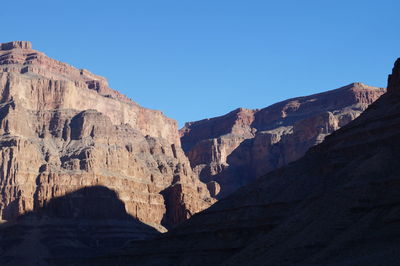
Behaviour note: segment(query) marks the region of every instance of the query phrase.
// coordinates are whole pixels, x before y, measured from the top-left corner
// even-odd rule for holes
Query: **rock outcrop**
[[[41,52],[33,50],[29,42],[20,41],[0,44],[0,218],[4,220],[12,220],[25,213],[45,208],[51,199],[63,196],[88,186],[104,186],[114,191],[125,206],[127,213],[139,221],[164,231],[163,226],[168,227],[178,224],[197,212],[206,208],[212,203],[206,187],[192,171],[189,163],[180,146],[179,135],[175,121],[164,116],[161,112],[144,108],[117,92],[108,87],[106,79],[95,75],[86,70],[78,69],[50,58]]]
[[[132,247],[122,252],[95,262],[106,264],[112,262],[126,263],[133,262],[142,265],[221,265],[398,265],[400,258],[400,169],[397,161],[400,155],[400,82],[394,82],[393,75],[389,80],[391,89],[368,107],[358,118],[326,137],[322,143],[310,149],[301,159],[268,174],[218,202],[208,209],[196,215],[172,231],[152,241],[132,243]],[[400,67],[397,63],[392,74],[399,73]]]
[[[286,100],[262,109],[254,110],[239,108],[223,116],[194,122],[187,123],[180,131],[181,135],[182,146],[189,159],[192,166],[203,182],[207,183],[210,193],[217,198],[222,198],[266,173],[283,166],[302,157],[309,148],[321,142],[328,135],[358,117],[366,108],[383,94],[386,90],[382,88],[371,87],[360,83],[354,83],[341,88],[318,94]]]

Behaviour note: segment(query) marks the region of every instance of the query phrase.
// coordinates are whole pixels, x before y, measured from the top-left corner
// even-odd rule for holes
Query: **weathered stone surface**
[[[189,163],[180,146],[179,135],[175,121],[164,116],[161,112],[143,108],[126,97],[108,87],[106,79],[49,58],[44,54],[32,49],[30,42],[14,42],[1,44],[0,56],[0,219],[11,220],[27,212],[37,210],[45,206],[52,198],[61,197],[84,187],[101,185],[115,191],[124,204],[128,214],[142,222],[163,230],[163,226],[173,226],[210,205],[212,201],[209,196],[207,188],[192,171]]]
[[[214,186],[210,184],[210,193],[217,198],[221,198],[231,193],[240,187],[249,183],[258,177],[268,172],[283,166],[303,156],[309,148],[321,142],[325,137],[354,119],[372,103],[385,92],[384,88],[371,87],[360,83],[354,83],[347,86],[334,90],[318,94],[290,99],[259,110],[252,110],[239,108],[223,116],[194,122],[188,123],[180,130],[182,146],[186,153],[194,170],[198,173],[203,182],[217,182],[221,188],[219,193],[215,192]]]
[[[392,89],[382,96],[356,119],[327,137],[322,143],[312,148],[300,159],[260,178],[253,183],[239,190],[200,213],[174,230],[152,241],[132,243],[132,247],[105,259],[100,259],[94,262],[107,264],[111,262],[126,263],[134,262],[141,265],[236,265],[397,265],[400,260],[400,169],[397,164],[400,153],[400,92],[400,81],[392,84]],[[400,71],[397,64],[393,72]]]

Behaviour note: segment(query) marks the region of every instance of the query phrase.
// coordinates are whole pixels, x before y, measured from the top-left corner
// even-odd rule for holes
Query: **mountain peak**
[[[400,92],[400,59],[399,57],[396,61],[392,70],[392,75],[391,73],[388,77],[388,92],[392,93],[395,92]]]
[[[11,41],[13,42],[1,43],[0,46],[0,50],[10,50],[18,48],[21,49],[32,49],[32,45],[30,41]]]

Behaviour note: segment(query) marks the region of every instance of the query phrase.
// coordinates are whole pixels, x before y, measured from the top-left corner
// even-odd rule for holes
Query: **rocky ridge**
[[[240,187],[250,183],[258,177],[268,172],[283,166],[302,157],[309,148],[323,141],[325,137],[356,118],[372,103],[384,93],[387,89],[368,86],[361,83],[354,83],[338,89],[303,97],[299,97],[283,101],[262,109],[253,110],[241,108],[235,110],[223,116],[188,123],[180,130],[182,146],[193,168],[199,175],[202,181],[206,183],[212,195],[218,198],[225,197]]]

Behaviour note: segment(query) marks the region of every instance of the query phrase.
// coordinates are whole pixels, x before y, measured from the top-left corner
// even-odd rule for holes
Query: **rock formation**
[[[195,216],[170,232],[150,241],[132,243],[132,247],[106,258],[100,259],[94,262],[106,264],[113,262],[123,263],[134,262],[141,265],[230,265],[398,265],[400,258],[400,169],[398,165],[400,154],[400,81],[393,78],[400,70],[400,65],[397,63],[389,80],[390,90],[371,105],[356,119],[327,137],[322,143],[312,148],[300,159],[260,178],[250,185],[244,187]]]
[[[160,112],[144,108],[117,92],[108,87],[106,79],[95,75],[86,70],[81,70],[50,58],[41,52],[32,49],[30,42],[18,41],[0,45],[0,207],[0,219],[11,220],[25,213],[45,208],[51,199],[63,196],[88,186],[104,186],[114,191],[123,203],[127,213],[139,221],[164,231],[163,226],[174,226],[212,203],[206,187],[192,171],[189,163],[180,146],[179,135],[175,121],[166,117]]]
[[[311,147],[321,142],[326,136],[359,116],[367,107],[384,93],[386,89],[368,86],[360,83],[354,83],[341,88],[318,94],[286,100],[259,110],[252,110],[239,108],[223,116],[194,122],[187,123],[180,131],[181,135],[182,146],[189,159],[192,166],[199,175],[202,181],[206,183],[212,195],[221,198],[231,193],[240,187],[249,183],[264,174],[298,159]]]

